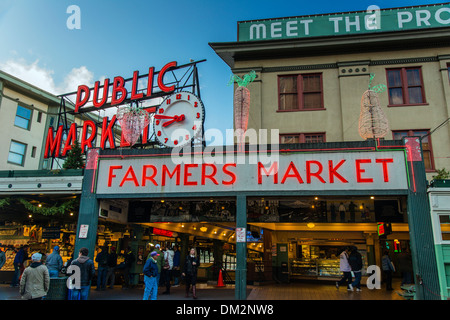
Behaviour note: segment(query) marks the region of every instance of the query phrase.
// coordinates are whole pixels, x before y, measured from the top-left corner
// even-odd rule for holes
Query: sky
[[[383,1],[329,1],[207,0],[173,1],[139,0],[120,1],[116,0],[0,0],[0,69],[54,94],[61,94],[76,91],[78,85],[85,84],[92,87],[95,81],[120,76],[131,78],[133,71],[138,70],[142,74],[148,73],[148,68],[152,66],[159,70],[170,61],[177,61],[179,66],[192,60],[207,60],[198,65],[202,101],[206,110],[205,130],[218,129],[225,135],[225,130],[233,128],[233,87],[228,85],[232,73],[228,65],[219,58],[208,44],[212,42],[237,42],[237,21],[354,11],[363,11],[373,4],[382,9],[438,3],[443,1],[403,1],[397,0]],[[68,29],[67,22],[73,15],[73,11],[67,9],[74,4],[80,9],[80,29]],[[227,143],[209,142],[222,145]]]

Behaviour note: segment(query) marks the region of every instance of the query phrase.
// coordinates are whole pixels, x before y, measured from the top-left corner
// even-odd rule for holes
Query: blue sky
[[[205,129],[216,128],[224,132],[232,127],[233,87],[227,85],[231,75],[230,69],[209,46],[208,42],[229,42],[237,40],[237,21],[328,13],[365,10],[371,5],[388,8],[437,3],[442,1],[303,1],[231,0],[149,1],[89,0],[82,1],[50,0],[2,0],[0,4],[0,37],[1,41],[0,64],[1,69],[51,92],[57,94],[75,90],[78,84],[91,84],[105,77],[112,78],[116,76],[131,77],[134,70],[139,70],[141,74],[147,73],[149,67],[153,65],[157,71],[169,61],[177,61],[179,65],[186,63],[191,59],[207,61],[199,65],[201,92],[206,111]],[[70,5],[78,5],[81,11],[81,30],[69,30],[65,24],[70,15],[66,11]]]

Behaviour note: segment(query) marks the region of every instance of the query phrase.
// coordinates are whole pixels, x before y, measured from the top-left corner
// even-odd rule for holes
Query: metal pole
[[[247,265],[247,251],[246,234],[247,216],[246,207],[247,203],[245,195],[238,195],[236,198],[236,231],[239,227],[245,235],[244,235],[243,239],[239,239],[237,232],[236,235],[236,255],[237,261],[236,265],[235,282],[235,296],[236,300],[246,300]]]

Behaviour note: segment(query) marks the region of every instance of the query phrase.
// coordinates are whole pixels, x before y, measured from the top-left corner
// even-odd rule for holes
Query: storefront
[[[380,264],[381,250],[388,247],[394,253],[401,243],[410,247],[413,254],[414,275],[431,286],[437,285],[436,274],[431,271],[435,266],[434,250],[429,250],[432,237],[419,139],[409,138],[402,141],[375,141],[281,146],[268,152],[228,152],[212,161],[196,150],[189,148],[183,150],[183,161],[170,149],[146,150],[91,150],[88,155],[79,214],[76,250],[84,246],[92,250],[96,247],[98,216],[102,201],[119,200],[129,203],[128,221],[136,225],[129,245],[138,252],[139,247],[149,243],[142,237],[148,227],[175,232],[183,248],[197,245],[203,264],[211,263],[218,255],[218,246],[222,249],[220,259],[234,270],[237,299],[244,299],[247,280],[262,281],[274,278],[282,282],[297,278],[334,279],[339,275],[337,257],[344,245],[355,245],[363,255],[365,267],[372,264]],[[391,224],[392,233],[384,239],[378,235],[377,221]],[[421,299],[432,299],[418,285],[418,291]],[[346,208],[344,213],[338,212],[341,201]]]

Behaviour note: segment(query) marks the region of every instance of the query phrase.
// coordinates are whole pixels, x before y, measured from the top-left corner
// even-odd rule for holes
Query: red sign
[[[144,75],[147,79],[147,87],[146,92],[138,92],[139,71],[134,71],[133,75],[130,96],[125,86],[126,80],[122,77],[116,76],[111,83],[109,79],[105,79],[102,86],[98,80],[92,89],[83,84],[78,87],[75,106],[75,113],[80,112],[80,108],[84,106],[92,97],[92,103],[94,107],[101,108],[107,103],[109,88],[112,84],[111,106],[120,105],[129,95],[131,100],[137,100],[145,98],[152,98],[153,90],[154,67],[150,67],[148,75]],[[55,157],[65,157],[77,138],[78,127],[76,123],[72,123],[66,132],[64,132],[64,126],[60,125],[56,131],[51,125],[48,129],[44,153],[44,158]],[[116,148],[113,129],[117,120],[115,114],[110,121],[107,116],[103,118],[100,142],[100,148],[104,150],[108,141],[110,150]],[[83,154],[89,149],[93,148],[94,142],[97,136],[97,126],[95,122],[91,120],[85,120],[81,132],[81,147]],[[167,86],[164,83],[164,76],[168,70],[177,66],[177,62],[173,61],[168,63],[158,72],[157,79],[158,86],[161,91],[168,94],[175,90],[175,85]],[[149,138],[148,136],[149,126],[144,128],[142,138],[142,144],[146,144]],[[130,145],[124,140],[122,131],[120,147],[129,147]],[[144,110],[150,113],[156,113],[156,107],[150,107]],[[102,99],[99,98],[101,86],[102,88]]]
[[[75,113],[79,112],[79,109],[89,101],[92,91],[93,93],[92,103],[95,107],[99,108],[103,106],[107,101],[110,84],[110,80],[106,78],[103,84],[102,97],[99,101],[100,81],[95,82],[94,88],[90,88],[85,85],[81,85],[78,87],[75,106]],[[118,76],[112,80],[112,89],[111,106],[120,105],[125,100],[128,95],[127,89],[125,87],[125,78]],[[169,87],[163,83],[164,74],[171,68],[177,66],[177,62],[173,61],[165,65],[158,74],[157,81],[158,87],[164,92],[169,93],[175,90],[175,86],[173,85]],[[134,71],[132,81],[131,100],[136,100],[144,98],[144,92],[137,93],[139,73],[138,71]],[[152,93],[153,83],[154,67],[150,67],[147,77],[147,90],[145,94],[146,97],[151,97]]]
[[[157,228],[154,227],[152,233],[156,235],[160,235],[164,236],[171,237],[173,236],[173,232],[171,231],[161,229]]]

